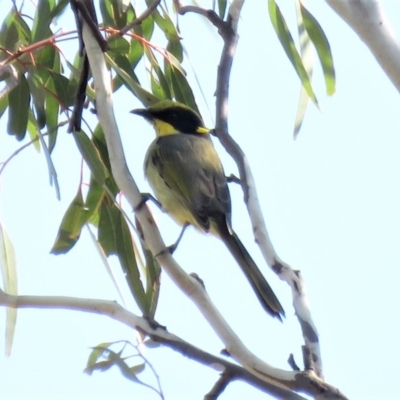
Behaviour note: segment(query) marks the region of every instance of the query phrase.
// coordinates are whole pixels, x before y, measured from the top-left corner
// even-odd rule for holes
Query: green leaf
[[[105,26],[114,28],[118,30],[123,28],[127,24],[127,20],[128,14],[119,7],[118,1],[112,0],[113,1],[107,0],[102,0],[100,3],[100,8],[103,19],[103,22]]]
[[[54,94],[59,104],[62,109],[66,109],[74,104],[74,99],[75,93],[71,87],[69,79],[62,75],[53,71],[49,71],[54,83],[55,92]]]
[[[303,21],[300,10],[300,1],[296,0],[296,10],[298,26],[301,56],[303,64],[306,69],[307,73],[311,80],[313,70],[313,66],[314,54],[310,39],[304,27]],[[293,134],[294,139],[296,139],[300,131],[307,107],[309,99],[309,97],[303,86],[301,86],[298,107],[295,119],[295,124]]]
[[[89,187],[86,198],[85,205],[88,211],[91,216],[89,222],[93,224],[98,227],[99,219],[99,210],[103,199],[106,194],[103,187],[99,184],[92,174],[91,174]]]
[[[225,19],[224,18],[226,11],[227,5],[227,1],[225,0],[218,0],[218,14],[221,19]]]
[[[104,342],[93,348],[89,356],[87,364],[87,369],[89,369],[89,371],[92,371],[94,366],[101,357],[107,352],[108,352],[108,348],[114,343],[111,342]]]
[[[63,218],[54,244],[50,252],[55,255],[67,253],[76,243],[80,236],[83,225],[85,224],[89,216],[84,204],[81,190],[80,189],[68,208]]]
[[[30,90],[36,115],[36,120],[39,127],[41,130],[45,126],[46,122],[45,101],[45,96],[44,85],[38,73],[36,73],[34,68],[28,72],[27,81],[29,85]]]
[[[114,11],[111,2],[108,0],[104,0],[99,2],[100,10],[103,22],[104,25],[109,27],[112,28],[117,29],[117,27],[113,13]]]
[[[53,69],[55,63],[56,55],[56,51],[53,45],[47,45],[42,47],[41,47],[37,50],[36,50],[34,54],[35,64],[38,69],[43,69],[47,71]]]
[[[98,182],[101,185],[105,184],[106,179],[109,175],[106,167],[102,161],[100,157],[99,153],[93,143],[83,131],[74,131],[73,134],[75,140],[78,148],[85,161],[89,167],[95,178]]]
[[[49,26],[52,21],[52,14],[51,12],[54,8],[56,4],[55,0],[43,0],[38,2],[34,19],[33,24],[32,32],[32,36],[33,42],[36,42],[49,37],[48,32]]]
[[[54,148],[56,142],[58,129],[58,125],[59,103],[57,97],[57,90],[53,78],[49,75],[47,80],[45,84],[45,93],[46,105],[45,109],[46,117],[46,124],[49,135],[49,141],[48,150],[50,154]]]
[[[103,198],[100,207],[99,215],[98,236],[98,240],[104,252],[107,257],[114,254],[117,254],[117,246],[116,242],[117,238],[116,227],[116,221],[119,217],[119,210],[112,204],[108,198]]]
[[[113,61],[112,58],[105,54],[106,61],[111,65],[114,70],[121,78],[125,83],[127,88],[147,107],[161,100],[149,92],[144,89],[130,76]]]
[[[96,148],[98,152],[103,163],[107,169],[109,174],[106,179],[105,184],[109,192],[114,196],[120,192],[119,188],[115,181],[114,177],[112,175],[112,171],[111,164],[109,159],[109,155],[105,138],[104,133],[100,124],[98,124],[95,129],[93,133],[92,141]]]
[[[143,38],[147,41],[150,41],[154,31],[154,21],[152,17],[153,16],[150,16],[144,20],[140,25],[135,25],[133,28],[135,34]]]
[[[15,88],[11,90],[8,96],[9,105],[8,112],[8,117],[7,132],[12,135],[15,135],[18,140],[22,140],[25,136],[28,120],[28,116],[30,100],[30,93],[29,86],[25,77],[22,73],[19,77],[19,82]]]
[[[164,34],[168,41],[178,41],[180,37],[176,28],[169,16],[162,8],[163,16],[159,13],[158,9],[155,9],[152,14],[152,17],[154,21],[159,27]],[[154,0],[146,0],[147,6],[150,6]]]
[[[146,293],[147,299],[149,306],[149,311],[148,318],[154,318],[158,302],[159,295],[160,289],[160,285],[161,267],[148,248],[145,247],[145,243],[141,241],[142,250],[145,258],[146,284]],[[136,218],[136,226],[139,233],[142,237],[143,233],[142,228],[138,220]]]
[[[121,212],[118,212],[118,216],[115,221],[116,231],[116,242],[119,260],[121,264],[126,279],[131,292],[138,306],[144,315],[148,315],[148,308],[147,297],[145,294],[144,288],[140,278],[140,275],[136,260],[133,243],[133,239],[127,223],[124,216]]]
[[[171,66],[170,64],[166,63],[165,68],[165,72],[167,80],[172,84],[173,95],[177,101],[185,104],[191,108],[199,113],[198,107],[195,100],[192,90],[184,75],[178,70]]]
[[[275,0],[268,0],[269,13],[272,24],[279,39],[288,57],[300,79],[303,86],[311,99],[318,108],[318,102],[313,90],[309,77],[306,71],[287,26],[283,16]]]
[[[7,294],[14,295],[18,295],[17,285],[17,279],[16,260],[14,247],[3,225],[0,222],[0,267],[3,279],[4,290]],[[8,357],[11,353],[12,346],[15,330],[17,315],[17,309],[7,307],[6,312],[5,353]]]
[[[130,50],[128,56],[129,61],[131,66],[131,69],[134,70],[139,62],[143,56],[144,52],[142,43],[140,41],[133,37],[130,42]]]
[[[167,54],[169,54],[169,60],[179,69],[183,70],[183,69],[180,64],[183,60],[183,48],[181,43],[179,39],[178,41],[169,41],[166,50],[167,50]],[[172,54],[174,58],[171,57]]]
[[[0,46],[12,52],[16,51],[21,46],[25,46],[31,44],[31,32],[29,27],[18,12],[17,13],[14,8],[7,16],[4,21],[0,31]],[[5,55],[2,51],[0,54],[0,59],[5,58]]]
[[[130,42],[123,38],[119,36],[112,36],[108,42],[109,46],[109,51],[110,51],[117,54],[128,54],[130,50]]]
[[[110,55],[115,63],[122,70],[129,75],[131,79],[132,79],[139,85],[141,84],[140,83],[136,75],[133,71],[132,66],[127,56],[118,54],[114,56]],[[121,85],[125,84],[125,83],[121,77],[117,74],[113,79],[113,88],[114,92],[118,90]]]
[[[335,90],[335,72],[332,55],[329,43],[327,38],[319,23],[308,10],[307,10],[300,1],[300,9],[303,20],[303,23],[309,37],[313,43],[316,49],[324,74],[327,94],[330,95],[334,94]]]
[[[131,292],[135,300],[144,315],[148,315],[148,309],[147,298],[141,281],[133,244],[133,239],[127,223],[123,214],[108,198],[104,198],[100,207],[100,215],[98,233],[98,240],[102,247],[106,255],[117,254],[126,279]]]
[[[35,149],[39,152],[41,148],[39,139],[39,135],[40,129],[39,129],[37,121],[33,114],[33,110],[29,110],[29,115],[27,127],[27,132],[28,132],[33,145]]]
[[[152,67],[150,75],[151,79],[152,92],[157,98],[162,99],[172,99],[172,94],[170,90],[170,84],[166,78],[162,70],[159,65],[157,60],[153,53],[149,48],[145,48],[145,53]],[[154,73],[155,73],[158,79],[154,78]]]
[[[55,7],[51,10],[50,15],[51,20],[52,20],[61,16],[61,15],[65,10],[66,6],[69,4],[70,0],[58,0],[58,1]]]

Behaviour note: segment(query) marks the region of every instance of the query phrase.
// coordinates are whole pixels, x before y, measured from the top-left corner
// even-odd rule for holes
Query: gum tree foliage
[[[148,346],[161,343],[185,354],[197,361],[207,365],[221,363],[225,370],[208,396],[215,399],[232,380],[240,378],[277,398],[294,399],[304,398],[295,393],[304,392],[316,398],[345,398],[341,393],[323,381],[322,366],[319,359],[318,338],[310,339],[310,330],[304,329],[304,367],[300,371],[292,359],[292,371],[257,370],[252,361],[244,362],[229,350],[241,367],[180,340],[155,322],[159,292],[162,260],[152,254],[151,247],[145,242],[141,224],[119,206],[121,188],[113,172],[105,129],[100,123],[91,124],[86,121],[88,115],[103,113],[96,101],[95,72],[86,57],[87,40],[82,33],[82,26],[93,24],[89,30],[97,43],[112,81],[112,91],[126,90],[147,106],[163,99],[174,99],[198,110],[192,87],[197,83],[188,81],[184,66],[186,54],[182,46],[178,20],[191,12],[198,14],[223,36],[225,46],[221,53],[219,81],[216,88],[217,102],[216,122],[218,135],[228,150],[233,148],[224,128],[227,116],[223,114],[223,106],[228,97],[230,63],[228,49],[235,49],[237,26],[243,1],[210,0],[201,6],[188,2],[147,0],[138,13],[131,2],[103,0],[93,10],[91,1],[39,0],[33,15],[26,14],[24,2],[13,2],[2,18],[0,34],[0,72],[4,85],[0,99],[0,117],[7,120],[7,133],[23,144],[20,151],[30,145],[41,149],[57,192],[58,186],[56,171],[52,161],[52,153],[57,146],[59,134],[70,131],[90,173],[88,186],[82,180],[75,197],[65,213],[52,249],[53,254],[67,254],[79,239],[83,228],[88,225],[95,234],[95,245],[100,248],[106,263],[109,256],[116,255],[131,293],[142,314],[138,317],[118,305],[107,302],[34,297],[17,297],[15,259],[11,242],[1,225],[3,287],[2,304],[12,306],[7,309],[7,351],[10,352],[16,317],[16,308],[42,305],[54,308],[65,307],[88,312],[98,312],[121,321],[139,331]],[[298,31],[289,29],[276,1],[268,0],[268,10],[272,25],[304,89],[295,121],[295,136],[299,132],[308,99],[319,106],[310,78],[312,69],[305,50],[310,44],[315,47],[322,70],[328,95],[335,91],[335,73],[328,41],[320,25],[301,1],[294,1],[299,21]],[[104,370],[117,366],[125,377],[137,383],[143,368],[152,368],[144,361],[132,367],[124,356],[129,344],[122,345],[106,343],[96,346],[89,357],[87,371]],[[77,29],[66,32],[53,24],[63,12],[77,19]],[[283,276],[289,274],[290,268],[273,254],[268,261],[268,253],[265,259]],[[242,186],[251,204],[251,182],[245,181],[246,173],[240,177]],[[300,303],[297,310],[300,320],[313,329],[312,317],[302,315]],[[74,45],[74,56],[64,54],[63,47],[66,40]],[[155,33],[164,38],[164,47],[153,44],[152,39]],[[145,80],[135,69],[147,65]],[[246,171],[246,166],[234,156],[240,171]],[[162,396],[161,388],[148,387]],[[7,161],[0,165],[0,172],[7,166]],[[82,123],[79,107],[83,106]],[[300,47],[295,44],[300,35]],[[250,214],[258,212],[249,207]]]

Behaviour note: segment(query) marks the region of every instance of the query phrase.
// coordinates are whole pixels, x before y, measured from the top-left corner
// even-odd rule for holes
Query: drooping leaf
[[[117,255],[129,287],[132,294],[136,302],[143,314],[148,315],[148,304],[147,299],[140,276],[139,270],[137,265],[132,236],[123,214],[108,198],[104,198],[100,208],[100,215],[98,233],[98,240],[102,247],[106,255],[115,254]]]
[[[158,26],[164,34],[168,41],[179,41],[179,35],[177,30],[169,15],[164,10],[161,6],[162,12],[162,16],[157,8],[152,12],[152,17],[154,21]],[[146,4],[149,6],[152,4],[153,0],[146,0]]]
[[[127,23],[127,19],[128,15],[127,10],[122,10],[117,1],[113,0],[112,1],[108,0],[102,0],[100,3],[100,8],[103,19],[105,26],[113,28],[118,30],[123,28]],[[131,7],[131,12],[133,9]]]
[[[310,39],[304,27],[303,20],[300,10],[300,1],[296,0],[296,9],[297,15],[299,36],[300,46],[300,51],[303,64],[310,79],[312,78],[313,66],[314,54]],[[309,99],[309,97],[303,86],[301,86],[298,107],[297,112],[295,117],[295,121],[293,135],[295,140],[300,131],[307,107]]]
[[[53,69],[55,63],[56,53],[55,47],[51,45],[48,45],[41,47],[34,52],[35,64],[35,66],[39,69],[44,69],[47,71],[49,71]]]
[[[98,241],[102,248],[106,256],[115,255],[117,254],[117,246],[116,242],[117,238],[116,227],[116,222],[118,218],[118,209],[111,203],[109,199],[104,198],[100,206],[99,216],[98,235]]]
[[[145,259],[146,283],[146,294],[148,301],[149,307],[149,311],[148,318],[154,318],[156,310],[158,304],[158,300],[160,291],[160,285],[161,267],[148,248],[145,247],[145,243],[141,242],[142,251],[144,255]],[[138,232],[143,235],[142,229],[140,223],[136,218],[135,222]]]
[[[158,61],[151,50],[152,49],[145,48],[145,54],[147,58],[150,62],[152,68],[150,75],[151,81],[152,91],[155,96],[160,99],[172,99],[172,93],[170,89],[170,84],[166,78],[163,71],[159,65]],[[156,76],[155,78],[154,73]]]
[[[58,1],[55,7],[51,10],[50,14],[50,18],[52,21],[56,18],[60,16],[65,10],[70,1],[68,0],[58,0]]]
[[[269,13],[272,24],[279,39],[285,52],[293,66],[301,81],[301,82],[310,98],[318,108],[318,102],[312,87],[311,83],[301,59],[300,55],[299,55],[291,35],[284,18],[275,0],[268,0]]]
[[[227,0],[218,0],[218,14],[221,19],[224,19],[226,11],[227,5]]]
[[[199,112],[192,90],[184,75],[178,70],[171,66],[170,64],[166,63],[165,66],[165,72],[168,82],[171,82],[172,87],[173,95],[177,101],[185,104],[194,110]]]
[[[134,37],[132,37],[130,44],[130,50],[128,56],[129,61],[131,66],[131,69],[134,70],[136,66],[142,57],[144,53],[143,48],[143,46],[139,40]]]
[[[118,54],[114,56],[110,55],[110,56],[118,67],[126,73],[134,81],[139,85],[140,85],[140,83],[137,77],[132,68],[132,66],[127,56]],[[121,76],[117,74],[113,79],[113,87],[114,91],[117,91],[121,85],[125,84],[125,83]]]
[[[46,117],[46,126],[48,131],[49,137],[48,146],[48,150],[50,154],[54,148],[57,139],[58,127],[59,104],[57,90],[53,79],[51,75],[49,74],[45,84],[44,90],[46,103],[45,111]]]
[[[39,129],[37,121],[33,114],[33,112],[30,108],[29,113],[27,128],[27,131],[32,141],[32,143],[35,149],[39,152],[41,148],[39,139],[39,135],[40,129]]]
[[[79,189],[77,194],[71,203],[63,217],[55,242],[50,252],[55,255],[67,253],[77,242],[80,236],[83,225],[85,224],[89,216],[88,212],[84,204],[81,190]]]
[[[54,8],[56,4],[56,0],[47,0],[43,1],[39,1],[36,8],[36,12],[34,17],[32,31],[32,39],[34,43],[45,38],[48,37],[48,28],[52,21],[52,14],[51,12]]]
[[[143,21],[140,25],[136,25],[132,28],[137,36],[143,37],[146,41],[150,41],[154,31],[154,20],[151,15]]]
[[[16,260],[14,247],[4,226],[0,222],[0,267],[3,279],[3,284],[4,290],[7,294],[14,295],[18,295],[17,285],[18,287],[17,279]],[[17,309],[7,307],[6,311],[5,352],[6,356],[10,356],[15,331],[17,315]]]
[[[26,131],[27,127],[29,107],[30,103],[30,91],[29,86],[25,77],[22,73],[19,77],[19,82],[16,87],[11,90],[8,95],[8,100],[9,104],[8,111],[8,117],[7,132],[12,135],[15,135],[18,140],[22,140],[25,136]]]
[[[45,96],[44,85],[39,74],[35,73],[35,69],[29,71],[29,73],[27,77],[27,81],[29,85],[30,91],[32,97],[37,123],[40,129],[44,127],[46,123],[45,100]]]
[[[59,73],[53,72],[54,71],[49,71],[54,83],[55,92],[54,94],[62,110],[66,109],[71,106],[74,102],[74,90],[73,92],[74,87],[70,85],[69,79]]]
[[[130,42],[123,38],[119,36],[113,36],[108,42],[109,48],[109,52],[112,52],[116,54],[123,54],[125,55],[129,53],[130,49]]]
[[[0,97],[0,118],[1,118],[8,107],[9,103],[8,98],[8,96],[4,96]]]
[[[325,81],[327,94],[330,95],[334,94],[335,90],[335,72],[332,55],[329,42],[322,28],[318,22],[308,10],[304,6],[300,0],[300,9],[304,26],[309,36],[315,47],[323,70]]]
[[[141,384],[143,383],[138,379],[137,375],[144,370],[145,364],[142,362],[136,365],[130,366],[126,363],[125,358],[122,357],[122,351],[118,352],[118,353],[111,350],[109,345],[105,349],[102,344],[93,349],[90,355],[85,372],[91,374],[96,370],[104,372],[114,366],[118,367],[123,376],[128,379],[132,381]]]
[[[93,133],[92,141],[98,152],[103,163],[107,169],[108,175],[105,181],[105,184],[109,193],[110,193],[115,197],[120,191],[118,187],[112,174],[111,164],[109,159],[109,155],[104,133],[100,124],[97,125]]]
[[[88,221],[92,224],[98,227],[99,219],[99,211],[101,203],[103,199],[106,194],[104,189],[97,181],[92,174],[91,174],[88,192],[86,196],[85,205],[90,215],[90,219]]]
[[[85,161],[89,167],[93,175],[100,185],[104,185],[107,177],[109,176],[108,171],[106,167],[102,161],[98,151],[92,142],[85,133],[81,130],[82,131],[74,131],[73,134],[75,140],[78,148]]]
[[[107,352],[108,352],[108,348],[114,343],[109,342],[105,342],[100,344],[93,348],[89,356],[87,364],[87,367],[85,371],[86,372],[90,374],[93,370],[93,367],[103,355]]]
[[[181,68],[180,63],[182,63],[183,59],[183,48],[181,43],[179,39],[178,41],[169,41],[166,49],[169,54],[173,56],[175,60],[171,57],[170,58],[171,61],[178,69]]]
[[[114,70],[121,78],[125,83],[127,88],[147,107],[161,100],[144,89],[122,69],[106,54],[105,55],[106,61],[111,65]]]
[[[12,52],[16,51],[21,46],[25,46],[30,44],[32,39],[31,36],[31,32],[29,27],[19,13],[13,8],[7,16],[4,21],[0,31],[0,46]],[[4,52],[0,52],[0,60],[7,56]]]
[[[116,220],[116,241],[119,260],[129,287],[132,294],[138,306],[144,315],[148,315],[149,309],[147,299],[141,279],[135,255],[132,236],[123,214],[120,211]]]

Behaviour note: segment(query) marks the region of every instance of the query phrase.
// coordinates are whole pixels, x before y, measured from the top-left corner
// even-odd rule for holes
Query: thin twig
[[[119,35],[123,36],[125,34],[135,26],[139,25],[153,13],[154,12],[162,0],[154,0],[154,2],[138,17],[119,31]]]
[[[216,400],[223,392],[228,385],[232,380],[232,376],[227,369],[220,376],[220,377],[211,390],[205,395],[204,400]]]

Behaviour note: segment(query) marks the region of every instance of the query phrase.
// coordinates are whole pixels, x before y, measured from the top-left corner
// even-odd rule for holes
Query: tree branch
[[[241,10],[245,0],[234,0],[229,8],[227,21],[228,25],[221,34],[224,40],[224,44],[218,69],[216,97],[216,133],[221,143],[237,164],[240,176],[240,181],[244,195],[244,199],[252,223],[254,236],[268,265],[280,278],[288,283],[292,290],[293,305],[300,324],[305,342],[313,356],[314,370],[319,377],[323,378],[322,361],[317,330],[312,318],[306,297],[305,285],[300,273],[295,271],[287,264],[282,261],[277,254],[268,233],[258,197],[255,183],[247,157],[234,139],[230,136],[228,126],[228,107],[230,75],[238,40],[237,28]]]
[[[153,2],[142,14],[129,24],[120,30],[119,35],[123,36],[125,34],[135,26],[141,24],[145,19],[149,17],[158,6],[160,4],[161,0],[154,0]]]
[[[289,390],[280,388],[275,385],[258,378],[243,368],[224,359],[213,355],[187,342],[163,328],[160,325],[151,323],[149,321],[130,312],[114,301],[99,300],[59,296],[16,296],[7,294],[0,289],[0,305],[15,308],[59,309],[70,310],[102,315],[106,316],[142,333],[149,336],[152,340],[172,349],[177,352],[210,368],[224,371],[223,374],[229,375],[231,380],[239,380],[244,381],[261,390],[279,399],[296,400],[304,400],[304,398]]]
[[[380,1],[362,0],[355,1],[353,0],[326,0],[329,6],[355,31],[370,50],[395,87],[400,91],[400,45],[381,6]]]

